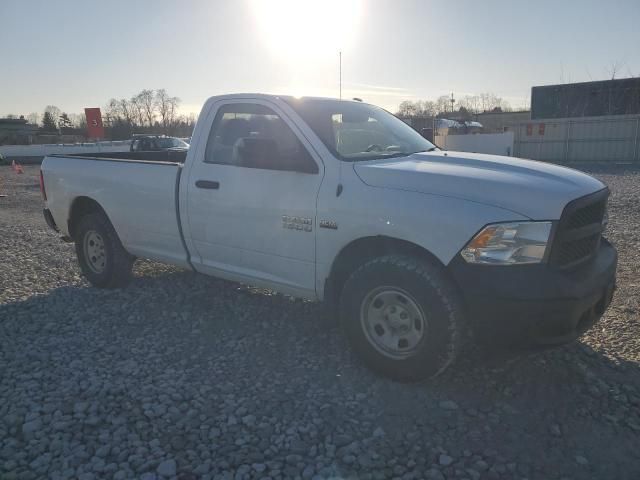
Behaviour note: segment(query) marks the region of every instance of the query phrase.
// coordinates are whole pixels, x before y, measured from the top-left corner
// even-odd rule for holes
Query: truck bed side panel
[[[182,243],[176,212],[176,182],[180,166],[172,163],[125,161],[56,156],[44,158],[42,166],[48,198],[47,203],[56,223],[64,234],[68,234],[68,221],[73,203],[78,197],[88,197],[96,201],[103,208],[116,230],[126,250],[136,256],[164,261],[188,267],[187,254]]]

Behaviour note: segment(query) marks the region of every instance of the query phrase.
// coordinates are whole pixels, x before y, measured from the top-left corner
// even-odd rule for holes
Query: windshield
[[[358,102],[321,99],[299,99],[291,98],[286,100],[305,121],[334,155],[345,161],[354,161],[406,156],[416,152],[433,150],[437,148],[404,122],[381,108]]]
[[[157,138],[156,141],[158,148],[188,148],[189,146],[187,143],[177,138]]]

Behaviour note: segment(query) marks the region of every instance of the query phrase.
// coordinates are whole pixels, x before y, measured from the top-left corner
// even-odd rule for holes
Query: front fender
[[[330,273],[333,262],[340,252],[351,243],[361,238],[380,236],[412,243],[426,250],[444,265],[448,265],[454,257],[483,226],[497,222],[530,220],[524,216],[502,208],[457,198],[393,189],[365,186],[365,185],[344,189],[344,198],[331,199],[327,206],[318,210],[316,286],[321,299],[324,295],[324,284]],[[322,228],[322,220],[333,220],[338,229]]]

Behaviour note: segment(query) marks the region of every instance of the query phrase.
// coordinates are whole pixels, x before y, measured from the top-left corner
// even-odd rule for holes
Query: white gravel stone
[[[156,471],[160,475],[164,477],[171,477],[175,475],[177,466],[175,459],[168,459],[161,462],[158,466]]]
[[[444,400],[439,403],[440,408],[447,410],[456,410],[459,408],[457,404],[453,401],[449,400]]]

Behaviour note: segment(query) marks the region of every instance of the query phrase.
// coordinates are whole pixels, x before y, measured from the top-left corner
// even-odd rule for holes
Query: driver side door
[[[197,154],[189,176],[188,215],[192,241],[197,254],[197,269],[210,274],[272,287],[276,285],[280,291],[310,297],[315,296],[315,231],[316,201],[323,176],[323,165],[296,127],[281,110],[265,101],[245,101],[220,102],[216,113],[205,149]]]

